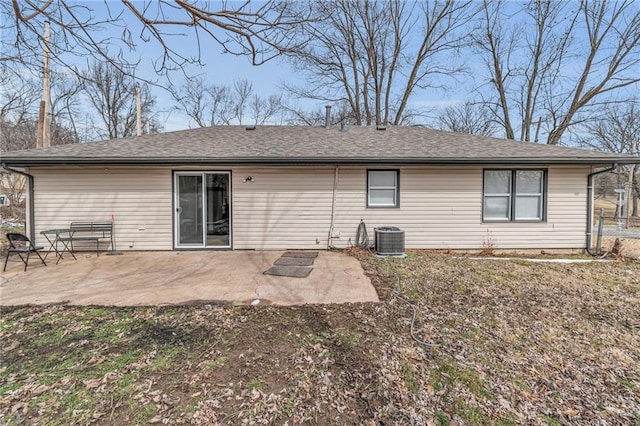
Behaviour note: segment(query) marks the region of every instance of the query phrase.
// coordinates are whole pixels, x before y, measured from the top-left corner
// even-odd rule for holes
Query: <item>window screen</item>
[[[545,183],[546,171],[542,170],[484,170],[483,206],[483,221],[544,221]]]
[[[368,207],[398,207],[398,178],[399,170],[368,170]]]

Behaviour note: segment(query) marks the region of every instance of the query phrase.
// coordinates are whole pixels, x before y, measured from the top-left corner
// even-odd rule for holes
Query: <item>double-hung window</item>
[[[529,169],[500,169],[498,170],[484,170],[483,207],[483,221],[545,221],[545,203],[546,171]]]
[[[399,207],[399,170],[367,170],[367,207]]]

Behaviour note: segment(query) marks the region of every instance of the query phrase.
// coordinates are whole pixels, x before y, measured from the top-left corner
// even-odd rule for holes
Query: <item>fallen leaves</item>
[[[640,414],[640,337],[637,326],[640,322],[640,264],[616,263],[585,265],[540,265],[524,262],[475,261],[418,251],[405,259],[380,259],[360,253],[361,259],[384,299],[378,304],[288,307],[264,306],[248,308],[221,305],[132,308],[30,307],[4,310],[0,323],[0,338],[3,342],[0,370],[0,422],[55,424],[332,424],[462,424],[506,422],[517,423],[634,423]],[[442,346],[429,348],[415,342],[408,333],[412,312],[394,292],[415,304],[418,315],[414,325],[416,336]]]

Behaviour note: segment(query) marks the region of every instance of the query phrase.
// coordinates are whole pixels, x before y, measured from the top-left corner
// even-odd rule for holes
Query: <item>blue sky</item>
[[[185,56],[194,58],[200,56],[203,66],[189,65],[184,70],[189,76],[204,75],[210,84],[231,86],[235,81],[245,79],[253,84],[254,93],[262,97],[282,93],[281,84],[284,80],[290,84],[304,84],[301,76],[295,72],[285,58],[276,58],[259,66],[253,66],[248,58],[223,52],[222,47],[205,34],[200,37],[201,51],[199,55],[193,31],[190,27],[166,27],[166,31],[175,34],[163,40],[173,49]],[[143,26],[133,14],[127,10],[121,15],[122,22],[120,26],[106,25],[98,38],[112,38],[111,48],[115,51],[121,50],[130,61],[141,60],[135,72],[137,77],[163,84],[163,80],[157,76],[152,63],[162,56],[162,49],[159,43],[152,38],[147,43],[142,39],[149,36],[149,32],[142,32]],[[157,107],[158,111],[157,118],[167,132],[189,128],[189,120],[187,116],[174,108],[175,102],[170,93],[155,86],[152,91],[158,102]],[[411,100],[412,106],[421,107],[446,104],[463,100],[459,93],[464,93],[464,81],[462,81],[455,92],[440,91],[436,93],[417,90]],[[88,5],[93,11],[93,15],[98,19],[107,18],[107,4],[112,13],[122,8],[120,2],[113,2],[84,1],[77,4]],[[322,108],[327,103],[309,100],[295,100],[294,103],[307,110]],[[126,28],[136,45],[135,50],[130,50],[119,40]],[[173,71],[169,77],[173,84],[179,86],[185,79],[184,73]],[[77,63],[80,67],[86,62],[84,58],[69,55],[68,60]],[[135,2],[136,6],[141,7],[143,2]],[[180,16],[170,16],[172,20]],[[218,7],[214,2],[211,7]],[[271,124],[278,124],[277,120]]]
[[[235,81],[245,79],[252,83],[255,94],[264,97],[281,92],[280,82],[284,80],[289,81],[295,80],[296,77],[287,61],[281,58],[276,58],[259,66],[253,66],[247,57],[224,53],[220,45],[205,36],[201,37],[201,51],[199,55],[191,28],[167,27],[167,31],[176,34],[165,39],[170,47],[185,56],[194,58],[199,57],[203,65],[187,65],[184,70],[188,76],[205,75],[210,84],[231,86]],[[139,65],[136,69],[136,77],[156,82],[162,86],[163,80],[156,75],[153,63],[161,57],[163,51],[159,43],[154,40],[146,42],[141,39],[142,24],[131,13],[125,12],[123,19],[137,46],[134,51],[125,51],[126,57],[133,61],[140,59]],[[174,108],[175,101],[169,92],[156,87],[151,90],[158,100],[158,120],[163,126],[165,131],[181,130],[189,127],[189,120],[187,116]],[[97,17],[106,16],[105,6],[100,2],[84,2],[90,5]],[[119,38],[122,33],[122,28],[114,27],[105,27],[105,33],[101,36]],[[169,77],[174,85],[180,85],[186,77],[183,73],[174,70]],[[313,108],[316,103],[308,102],[305,107]],[[119,44],[113,43],[115,49],[125,49]],[[141,6],[142,2],[136,2],[137,7]]]
[[[209,55],[205,65],[201,68],[193,66],[188,71],[194,75],[201,74],[205,75],[211,84],[232,86],[235,80],[248,79],[253,85],[254,93],[262,97],[267,97],[272,94],[280,93],[280,82],[284,79],[291,80],[294,76],[287,62],[281,59],[275,59],[259,66],[254,66],[245,58],[217,52]],[[165,131],[179,130],[188,128],[188,117],[179,111],[171,108],[176,102],[169,93],[158,88],[154,88],[153,92],[157,99],[160,111],[158,115],[159,122],[163,124]],[[154,74],[151,66],[139,68],[144,73],[146,78],[153,78]],[[185,77],[179,73],[174,73],[174,80],[182,81]],[[311,107],[315,103],[310,103]]]
[[[302,76],[291,67],[286,59],[275,59],[260,66],[253,66],[248,58],[224,53],[222,47],[204,33],[201,38],[201,56],[202,66],[191,65],[186,67],[186,73],[191,76],[205,75],[210,84],[231,86],[237,80],[245,79],[253,84],[254,93],[262,97],[282,93],[281,82],[304,84]],[[135,72],[137,77],[151,81],[156,81],[159,86],[166,82],[157,76],[151,63],[160,57],[162,52],[161,45],[151,37],[151,41],[145,41],[141,38],[142,24],[126,9],[121,16],[120,26],[105,23],[103,31],[94,35],[99,39],[109,38],[114,40],[109,49],[111,53],[120,49],[130,61],[141,60]],[[474,88],[489,85],[489,79],[478,56],[465,51],[469,74],[461,75],[456,82],[450,81],[447,89],[415,91],[410,100],[410,106],[426,108],[450,105],[470,100],[474,95]],[[166,131],[178,130],[188,128],[190,119],[175,108],[175,102],[170,93],[155,86],[152,90],[158,101],[157,107],[158,111],[157,119]],[[165,28],[176,35],[164,39],[171,47],[185,56],[194,57],[198,54],[192,28],[175,26]],[[74,4],[90,7],[92,15],[98,19],[106,17],[107,9],[116,14],[123,10],[122,2],[114,0],[103,2],[86,0]],[[561,79],[572,84],[566,77],[579,71],[577,64],[582,59],[578,58],[578,62],[564,61]],[[80,67],[84,67],[87,61],[77,50],[65,55],[64,60],[75,64]],[[305,110],[322,109],[325,103],[314,101],[296,101]],[[133,50],[129,50],[119,38],[128,31],[136,45]],[[175,71],[168,77],[175,86],[180,86],[185,77],[182,73]],[[522,6],[523,2],[507,2],[508,7],[516,11]],[[517,59],[523,59],[521,52],[516,50]],[[33,75],[39,79],[39,71],[34,69]],[[52,37],[55,43],[56,34],[54,26]],[[135,2],[136,7],[143,6],[143,2]],[[628,89],[637,91],[637,85]],[[429,124],[429,118],[421,121]],[[525,38],[527,34],[522,34],[521,41]],[[212,8],[218,6],[211,2]],[[276,121],[271,124],[283,124]],[[520,20],[521,16],[513,18]]]

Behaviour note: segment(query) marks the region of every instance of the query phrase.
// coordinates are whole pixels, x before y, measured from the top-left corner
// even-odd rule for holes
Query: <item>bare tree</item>
[[[640,107],[638,102],[633,102],[623,105],[614,105],[604,111],[600,118],[588,121],[582,124],[579,141],[582,146],[600,151],[610,152],[620,154],[638,155],[638,148],[640,145]]]
[[[584,123],[582,127],[584,132],[579,133],[579,143],[584,147],[597,150],[621,154],[640,155],[640,109],[636,101],[622,106],[614,106],[610,108],[599,118]],[[616,180],[617,188],[623,188],[626,180],[631,185],[632,191],[632,216],[638,216],[638,199],[640,192],[640,168],[633,164],[616,169]],[[616,217],[620,213],[616,205]]]
[[[311,41],[290,55],[292,62],[297,69],[308,76],[304,87],[287,86],[288,91],[298,97],[314,99],[332,103],[347,102],[357,124],[404,124],[413,114],[409,107],[411,98],[417,90],[440,85],[434,77],[448,78],[457,74],[461,69],[454,64],[455,51],[460,47],[465,33],[462,29],[470,20],[472,13],[470,2],[434,1],[413,3],[396,0],[385,2],[377,1],[336,0],[314,3],[315,22],[305,25],[303,29]]]
[[[200,76],[192,79],[187,79],[180,89],[173,93],[174,97],[183,111],[199,127],[204,127],[222,124],[221,117],[221,109],[226,108],[228,96],[226,87],[218,86],[209,86],[204,77]]]
[[[1,136],[0,143],[0,152],[28,149],[36,147],[35,137],[37,128],[37,120],[23,117],[20,121],[13,121],[7,118],[0,119],[0,132]]]
[[[238,124],[242,124],[242,120],[244,116],[247,103],[248,103],[253,92],[253,85],[249,81],[245,79],[241,79],[234,82],[233,87],[233,118],[237,120]]]
[[[297,33],[298,26],[309,19],[309,12],[299,3],[278,0],[227,2],[198,2],[183,0],[164,0],[137,2],[122,0],[118,2],[79,2],[68,0],[50,0],[32,1],[8,0],[0,3],[0,13],[4,16],[0,25],[3,35],[1,39],[3,55],[2,61],[24,65],[32,69],[40,69],[43,42],[42,29],[46,20],[50,22],[54,37],[51,54],[52,61],[78,72],[75,61],[68,61],[67,53],[110,64],[127,73],[138,60],[129,54],[142,45],[154,43],[160,46],[163,53],[153,64],[160,75],[190,63],[201,63],[203,52],[210,51],[210,42],[216,44],[226,53],[247,56],[253,65],[259,65],[283,53],[296,48],[306,40]],[[196,44],[197,54],[193,56],[184,54],[183,44],[185,40]]]
[[[136,116],[136,88],[138,84],[133,77],[106,63],[95,62],[87,70],[82,73],[81,83],[83,92],[105,127],[98,126],[94,129],[101,138],[107,138],[111,139],[131,136],[135,134],[137,117]],[[141,106],[142,122],[153,121],[152,110],[155,104],[155,99],[151,94],[148,85],[144,84],[140,86],[141,92]]]
[[[491,112],[483,104],[477,105],[470,102],[446,107],[438,118],[439,129],[456,132],[492,137],[498,130],[498,126],[494,120]]]
[[[326,125],[326,108],[321,108],[306,110],[297,105],[290,105],[283,101],[282,106],[286,121],[288,125],[318,126],[322,126]],[[328,125],[356,125],[356,120],[350,106],[345,100],[331,106],[329,121]]]
[[[36,144],[37,119],[36,114],[38,103],[42,95],[40,83],[27,75],[15,75],[9,69],[2,67],[0,71],[0,151],[27,149],[34,148]],[[77,101],[78,86],[73,80],[60,75],[55,75],[52,84],[53,99],[52,112],[53,118],[51,127],[52,145],[58,145],[78,142],[79,137],[76,128],[72,123]]]
[[[609,2],[605,1],[583,0],[579,11],[588,36],[589,47],[578,78],[570,92],[571,96],[560,100],[551,106],[552,112],[559,111],[555,116],[554,125],[549,134],[548,144],[557,144],[565,131],[579,120],[578,113],[583,109],[592,105],[597,98],[640,82],[638,70],[640,66],[640,6],[632,1]]]
[[[262,125],[277,114],[282,110],[282,96],[278,95],[272,95],[266,98],[263,98],[254,94],[250,100],[249,107],[250,117],[255,125]]]
[[[248,116],[255,124],[263,124],[274,116],[280,110],[281,96],[273,95],[263,98],[253,93],[253,86],[247,79],[241,79],[234,82],[233,86],[217,85],[209,85],[204,77],[198,77],[189,80],[177,91],[172,94],[183,110],[196,126],[203,127],[219,125],[242,124]]]
[[[6,67],[0,65],[0,118],[5,119],[11,119],[14,121],[18,121],[34,107],[42,95],[41,90],[34,78],[31,78],[27,75],[18,75]]]
[[[17,122],[6,119],[0,119],[0,152],[18,150],[31,149],[36,147],[36,139],[35,137],[38,125],[37,118],[23,118]],[[78,137],[74,130],[58,122],[52,122],[52,146],[74,143],[78,143]]]
[[[625,96],[623,89],[640,82],[637,70],[640,65],[640,7],[633,1],[582,0],[578,3],[552,0],[531,1],[519,8],[511,2],[485,0],[473,38],[474,44],[484,61],[488,86],[488,95],[483,86],[479,88],[480,94],[503,128],[506,138],[537,142],[541,127],[548,144],[558,144],[568,129],[588,118],[601,103],[620,101],[620,96]]]
[[[7,199],[9,205],[4,207],[3,208],[3,217],[13,217],[23,221],[25,213],[24,204],[25,206],[25,200],[26,178],[22,175],[15,173],[13,173],[0,169],[0,195],[4,195]]]
[[[51,105],[52,121],[51,137],[53,145],[72,143],[77,143],[81,141],[87,141],[89,137],[85,129],[81,129],[77,121],[82,119],[84,114],[81,104],[81,98],[82,86],[77,78],[68,75],[57,73],[52,73],[52,101]]]

